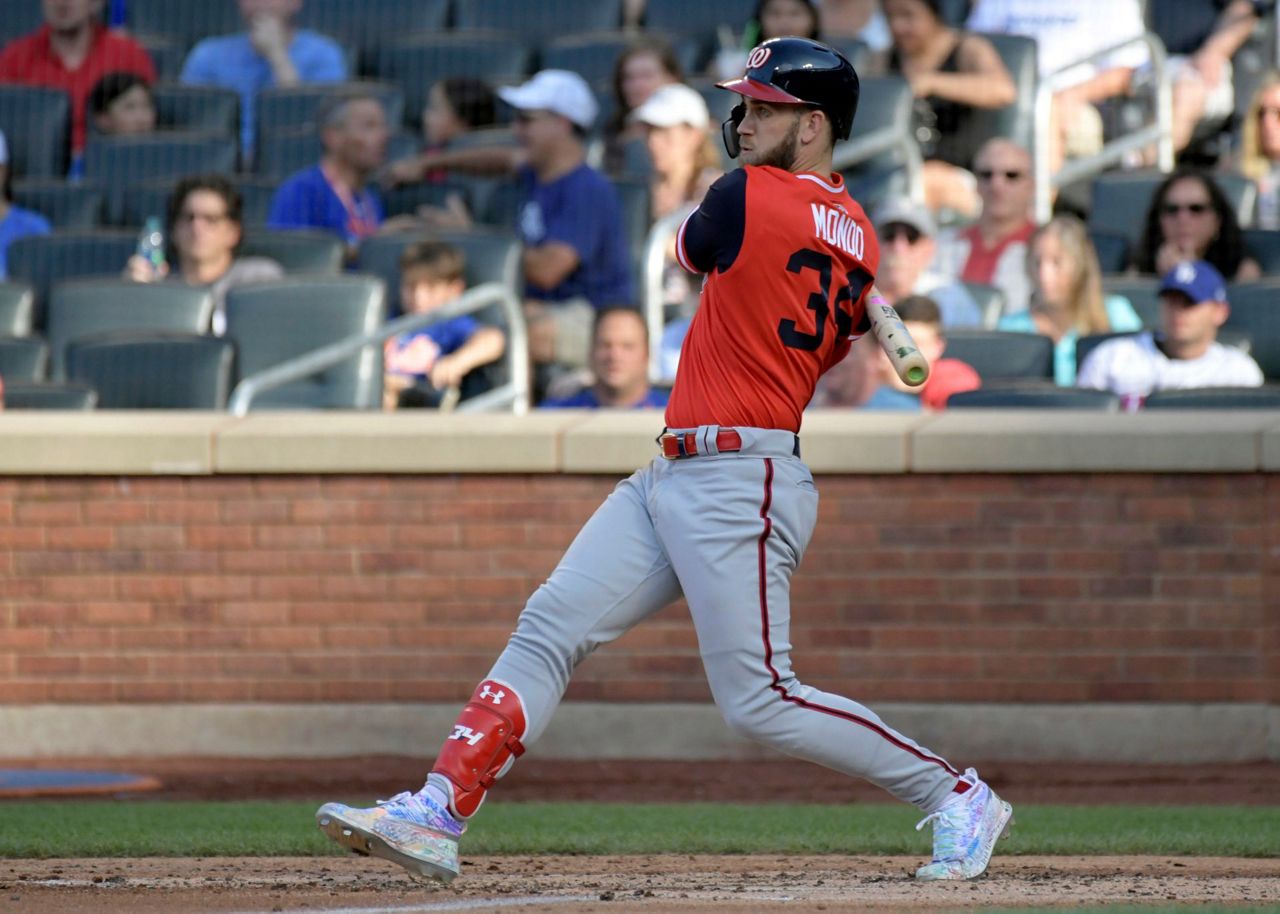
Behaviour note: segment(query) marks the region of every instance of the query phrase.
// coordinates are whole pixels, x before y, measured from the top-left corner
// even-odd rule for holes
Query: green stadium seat
[[[31,178],[13,182],[13,200],[19,206],[36,211],[45,216],[56,229],[90,229],[101,225],[105,206],[105,194],[102,188],[95,184],[69,181],[59,178]]]
[[[51,235],[20,238],[11,244],[8,253],[9,278],[30,284],[35,294],[33,326],[39,328],[44,326],[43,314],[54,282],[78,278],[99,277],[119,278],[128,258],[136,251],[137,233],[125,231],[99,229],[56,232]]]
[[[118,224],[124,220],[126,196],[130,187],[164,178],[175,179],[191,174],[208,173],[235,173],[240,144],[235,137],[228,135],[180,132],[158,133],[141,136],[92,137],[86,147],[84,157],[86,179],[100,183],[107,189],[107,215],[109,223]]]
[[[1236,409],[1280,409],[1280,385],[1265,385],[1261,387],[1232,388],[1228,387],[1155,391],[1144,401],[1143,409],[1209,409],[1213,410]]]
[[[189,47],[203,38],[239,32],[245,28],[236,3],[219,0],[215,2],[176,2],[172,0],[128,0],[128,20],[130,31],[139,35],[168,37]]]
[[[240,256],[254,256],[270,258],[280,264],[287,274],[338,275],[342,270],[345,253],[345,242],[335,234],[319,230],[293,230],[247,229],[240,247]]]
[[[193,86],[174,83],[159,83],[153,89],[157,113],[157,126],[164,130],[185,130],[238,138],[240,129],[239,94],[227,89],[203,86]]]
[[[237,347],[241,380],[330,344],[355,336],[375,332],[386,320],[384,283],[375,276],[346,275],[337,277],[288,279],[280,282],[232,289],[227,296],[227,336]],[[358,354],[314,376],[267,391],[254,401],[255,408],[379,409],[382,402],[382,346],[367,346]]]
[[[297,24],[333,37],[358,52],[360,71],[372,71],[379,45],[411,35],[446,30],[450,0],[306,0],[297,17]]]
[[[72,381],[86,384],[97,391],[99,409],[225,409],[233,378],[235,348],[229,340],[196,334],[127,332],[103,335],[72,341],[66,349],[67,376]]]
[[[6,410],[93,410],[97,402],[97,394],[92,388],[81,384],[32,383],[6,382],[4,393],[4,405]]]
[[[40,337],[24,336],[22,337],[0,337],[0,376],[6,383],[12,381],[35,382],[43,380],[47,376],[48,356],[48,346]]]
[[[968,363],[978,372],[984,383],[995,380],[1020,379],[1053,379],[1054,345],[1050,338],[1038,334],[962,328],[950,330],[947,334],[946,355]]]
[[[256,136],[260,137],[279,131],[317,130],[317,120],[319,111],[326,101],[340,93],[357,91],[371,93],[381,99],[389,122],[395,130],[404,120],[404,97],[400,87],[386,83],[371,81],[354,81],[345,83],[311,84],[261,90],[257,95],[255,104]]]
[[[541,0],[533,4],[526,0],[467,0],[454,6],[455,27],[460,30],[512,30],[527,39],[542,41],[568,33],[608,31],[620,28],[622,24],[622,0]]]
[[[1112,392],[1080,388],[1063,388],[1045,385],[1037,387],[1006,387],[984,388],[952,394],[947,401],[947,410],[960,409],[1071,409],[1113,413],[1119,411],[1120,399]]]
[[[70,104],[68,96],[60,90],[33,86],[8,84],[0,86],[0,129],[5,135],[8,148],[10,173],[14,178],[37,177],[63,177],[67,171],[69,150]]]
[[[23,282],[9,281],[0,283],[0,335],[9,336],[25,336],[31,333],[35,306],[35,293],[31,285]]]

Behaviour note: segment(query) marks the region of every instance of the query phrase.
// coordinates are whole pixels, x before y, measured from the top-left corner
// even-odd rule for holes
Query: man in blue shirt
[[[278,229],[316,228],[337,233],[352,247],[380,230],[385,214],[383,202],[368,184],[374,173],[384,165],[390,132],[381,100],[366,92],[352,91],[343,93],[328,101],[319,114],[319,128],[324,151],[319,164],[296,173],[280,185],[272,201],[267,221],[268,227]]]
[[[651,388],[648,378],[649,348],[647,325],[639,311],[624,307],[610,307],[597,312],[594,322],[590,360],[593,384],[572,396],[547,400],[540,404],[541,408],[632,409],[665,407],[668,393]]]
[[[563,70],[542,70],[523,85],[498,89],[499,96],[516,110],[514,132],[519,145],[423,154],[422,165],[425,171],[443,168],[482,172],[513,172],[524,196],[515,228],[524,244],[525,311],[529,326],[530,356],[536,365],[554,364],[578,368],[586,364],[594,313],[603,307],[635,302],[620,200],[610,180],[585,163],[585,137],[597,115],[597,103],[588,85],[578,74]]]
[[[182,83],[227,88],[239,92],[241,99],[242,147],[245,157],[253,155],[255,99],[258,91],[271,87],[283,87],[312,82],[341,82],[348,78],[347,64],[341,47],[330,38],[308,30],[296,30],[291,23],[302,6],[302,0],[238,0],[241,14],[249,26],[246,32],[203,39],[193,48],[186,59],[181,75]]]

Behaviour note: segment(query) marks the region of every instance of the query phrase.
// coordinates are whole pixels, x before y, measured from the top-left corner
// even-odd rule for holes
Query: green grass
[[[463,845],[466,854],[842,853],[847,854],[928,854],[930,829],[915,832],[916,810],[897,806],[730,805],[726,804],[646,805],[576,803],[538,804],[493,803],[473,823]],[[339,852],[313,826],[314,803],[287,802],[17,801],[0,804],[0,857],[296,855],[321,855]],[[1020,806],[1012,839],[1002,844],[1001,853],[1083,855],[1114,854],[1203,855],[1263,857],[1280,856],[1280,807],[1110,807]]]

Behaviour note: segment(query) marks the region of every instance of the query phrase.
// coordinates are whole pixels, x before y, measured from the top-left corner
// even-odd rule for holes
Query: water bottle
[[[163,272],[166,262],[166,246],[165,235],[162,222],[159,217],[152,216],[147,219],[138,240],[137,255],[147,262],[151,266],[152,274],[158,276]]]

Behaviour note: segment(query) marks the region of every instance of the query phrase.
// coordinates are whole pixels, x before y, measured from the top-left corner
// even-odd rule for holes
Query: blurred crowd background
[[[812,406],[849,409],[1267,407],[1280,399],[1280,76],[1273,0],[412,0],[5,0],[0,23],[0,365],[5,408],[412,409],[638,408],[664,404],[702,282],[674,263],[675,227],[733,162],[720,144],[720,125],[738,99],[714,84],[741,73],[753,45],[784,34],[817,38],[846,54],[863,79],[852,139],[837,146],[834,166],[876,227],[882,248],[877,280],[935,366],[923,390],[902,386],[869,338],[823,379]]]

